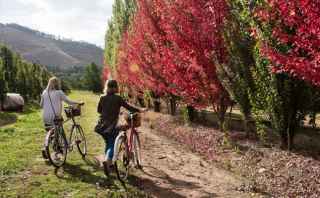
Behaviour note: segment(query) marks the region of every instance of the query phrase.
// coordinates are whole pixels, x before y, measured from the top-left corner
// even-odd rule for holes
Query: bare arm
[[[70,105],[76,105],[80,103],[71,100],[67,97],[63,91],[60,92],[61,100],[63,101]]]
[[[127,103],[125,100],[121,99],[121,106],[127,109],[128,111],[133,112],[141,112],[141,110]]]

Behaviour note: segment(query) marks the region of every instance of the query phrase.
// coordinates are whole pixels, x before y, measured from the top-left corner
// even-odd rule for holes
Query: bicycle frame
[[[128,131],[124,131],[120,132],[117,138],[116,137],[116,142],[117,142],[117,139],[119,139],[123,137],[125,139],[125,143],[128,149],[129,158],[133,157],[131,156],[133,152],[133,138],[135,134],[138,138],[138,131],[136,129],[133,124],[133,119],[131,119],[131,124],[130,133],[128,137]],[[115,162],[117,159],[119,151],[117,147],[116,149],[115,147],[114,154],[112,161]],[[130,114],[131,118],[132,118],[134,114]],[[118,143],[116,143],[114,144],[116,145]]]
[[[72,138],[74,131],[73,129],[78,126],[80,125],[76,122],[74,117],[73,117],[69,118],[69,119],[65,121],[65,123],[69,121],[70,119],[72,122],[72,124],[70,133],[68,143],[69,144],[67,145],[72,144]]]
[[[54,125],[48,132],[48,133],[52,133],[53,130],[54,132],[54,139],[56,140],[59,138],[57,138],[59,133],[61,133],[64,138],[66,139],[66,135],[63,127],[63,121],[61,120],[62,121],[58,120],[60,121],[56,121],[55,120]],[[44,141],[47,143],[48,141],[49,140]],[[46,143],[45,146],[48,146]]]
[[[64,121],[63,120],[55,121],[53,127],[48,131],[54,130],[55,132],[58,131],[58,133],[63,133],[62,134],[63,136],[67,142],[67,145],[70,146],[72,139],[72,138],[74,131],[73,129],[77,126],[79,126],[79,125],[76,121],[74,117],[72,117]],[[63,125],[71,120],[72,121],[72,125],[70,135],[68,140],[67,137],[67,136],[65,132],[64,127]],[[54,134],[56,137],[57,133]]]
[[[133,139],[134,133],[137,137],[138,135],[138,133],[134,127],[132,127],[130,131],[129,141],[127,141],[127,144],[129,145],[127,145],[129,149],[129,152],[132,153],[133,149]]]

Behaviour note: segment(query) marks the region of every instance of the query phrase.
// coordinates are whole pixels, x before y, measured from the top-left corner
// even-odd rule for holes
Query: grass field
[[[11,118],[4,123],[12,123],[0,127],[0,197],[93,197],[148,197],[144,193],[132,186],[127,186],[128,190],[126,191],[113,175],[111,178],[106,178],[93,157],[103,153],[104,147],[103,140],[96,134],[92,131],[97,119],[96,108],[99,97],[88,92],[84,92],[76,91],[69,95],[73,99],[80,100],[86,103],[83,109],[83,116],[79,119],[87,138],[89,154],[86,160],[82,159],[76,150],[68,154],[67,162],[63,169],[56,169],[52,166],[48,165],[41,157],[41,150],[45,133],[42,126],[41,113],[39,108],[35,106],[29,106],[24,113],[20,114],[11,113],[11,114],[0,113],[0,120]],[[66,124],[66,131],[71,125]]]

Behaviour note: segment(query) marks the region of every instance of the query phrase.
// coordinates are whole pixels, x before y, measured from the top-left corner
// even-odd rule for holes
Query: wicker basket
[[[134,114],[132,118],[129,113],[125,118],[126,121],[129,126],[130,126],[131,128],[133,123],[133,127],[136,128],[141,126],[141,115],[136,113],[137,114]]]
[[[78,117],[76,116],[81,116],[81,107],[79,106],[74,106],[76,107],[71,107],[65,108],[65,111],[67,118]]]

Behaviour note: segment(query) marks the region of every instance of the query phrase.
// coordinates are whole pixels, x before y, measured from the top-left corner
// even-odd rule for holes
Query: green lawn
[[[53,166],[47,165],[41,156],[41,150],[45,133],[42,126],[41,113],[39,109],[35,106],[29,106],[27,110],[22,114],[0,114],[0,120],[4,120],[9,115],[11,120],[16,119],[15,123],[0,127],[0,198],[5,197],[104,197],[147,197],[144,193],[132,186],[128,185],[128,189],[126,192],[121,184],[113,177],[107,179],[94,160],[95,155],[102,154],[104,145],[103,140],[96,134],[92,130],[96,122],[97,117],[96,108],[99,97],[88,92],[83,92],[77,91],[70,94],[71,98],[83,101],[87,104],[83,109],[83,115],[79,120],[84,129],[88,143],[89,154],[87,160],[83,160],[78,153],[74,151],[68,155],[67,163],[63,169],[56,170]],[[70,124],[66,124],[66,129],[70,128]]]

